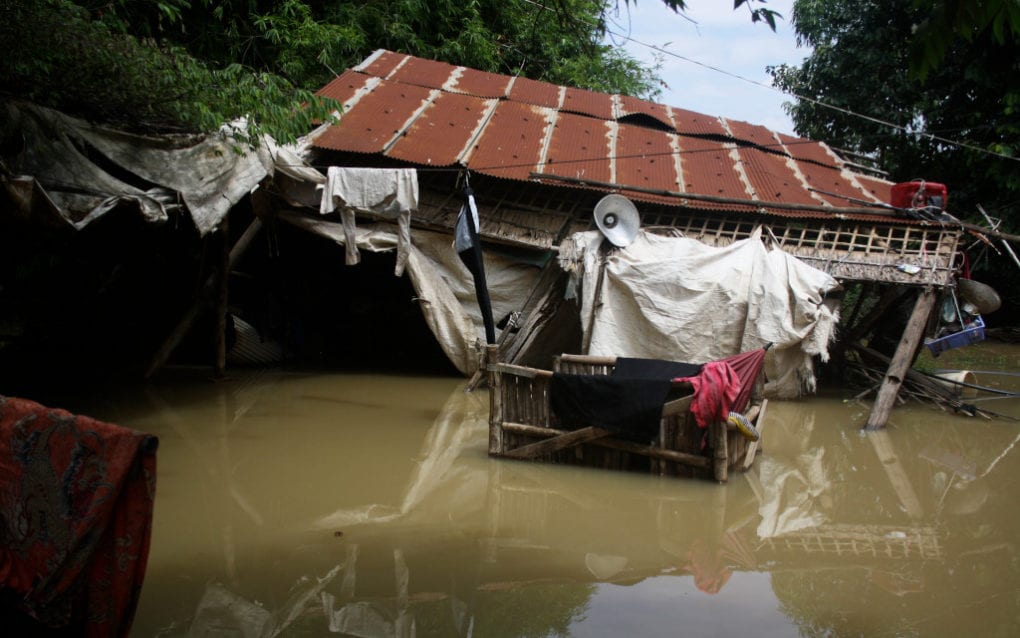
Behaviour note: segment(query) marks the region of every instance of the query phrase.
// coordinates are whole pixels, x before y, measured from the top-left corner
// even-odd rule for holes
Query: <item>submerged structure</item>
[[[883,425],[938,297],[956,285],[961,227],[890,204],[892,182],[842,158],[825,144],[734,121],[640,100],[489,73],[381,50],[319,90],[344,105],[336,122],[325,124],[292,149],[267,144],[245,156],[232,152],[227,143],[212,139],[152,139],[112,132],[28,105],[8,106],[26,132],[24,146],[5,157],[4,184],[13,225],[48,219],[56,226],[97,231],[114,214],[133,210],[154,223],[189,215],[195,226],[183,240],[157,239],[168,252],[189,245],[189,283],[158,298],[159,318],[135,347],[149,349],[139,372],[150,377],[182,347],[206,306],[214,309],[217,368],[243,350],[250,360],[274,361],[297,353],[405,361],[440,352],[465,376],[481,374],[487,341],[471,275],[451,247],[466,185],[473,191],[500,363],[547,368],[553,355],[650,356],[703,362],[774,343],[766,365],[774,396],[791,396],[814,389],[814,361],[838,355],[874,331],[879,316],[898,298],[916,299],[868,425]],[[610,192],[634,201],[641,225],[633,244],[622,248],[604,243],[592,217],[595,205]],[[862,302],[850,308],[836,344],[838,310],[848,289]],[[421,322],[420,315],[439,348],[423,345]],[[308,232],[344,246],[308,242]],[[10,343],[21,337],[16,320]]]

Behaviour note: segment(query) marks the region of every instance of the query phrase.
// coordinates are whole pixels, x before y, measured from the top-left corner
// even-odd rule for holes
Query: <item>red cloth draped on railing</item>
[[[694,397],[690,409],[700,427],[705,428],[712,423],[726,420],[730,412],[740,412],[747,407],[757,378],[761,372],[767,348],[760,348],[704,364],[699,375],[674,379],[675,382],[684,381],[692,384],[694,391]]]
[[[157,438],[145,434],[22,399],[0,396],[0,604],[0,612],[26,628],[67,630],[73,635],[96,637],[127,636],[136,609],[148,556],[154,499]]]

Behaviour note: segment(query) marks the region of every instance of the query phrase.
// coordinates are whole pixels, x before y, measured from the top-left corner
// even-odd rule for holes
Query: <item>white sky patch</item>
[[[771,79],[765,70],[767,66],[783,64],[799,65],[810,52],[808,48],[796,48],[796,37],[790,22],[793,0],[770,0],[766,6],[781,13],[784,18],[777,20],[777,29],[774,33],[764,23],[752,23],[749,12],[744,8],[734,10],[730,0],[689,0],[687,13],[680,15],[671,12],[661,0],[639,0],[638,4],[625,5],[621,0],[619,15],[610,21],[610,31],[630,37],[631,41],[610,34],[607,38],[610,43],[625,48],[633,57],[651,63],[656,51],[636,42],[657,46],[669,52],[765,85],[758,86],[670,55],[664,55],[660,76],[667,85],[658,101],[669,105],[694,111],[762,125],[781,132],[794,134],[792,122],[781,105],[794,99],[771,88]]]

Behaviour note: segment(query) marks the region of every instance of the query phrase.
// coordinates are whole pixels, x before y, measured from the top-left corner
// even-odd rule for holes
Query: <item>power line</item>
[[[825,108],[897,130],[903,133],[979,152],[999,158],[1020,162],[1020,158],[989,150],[971,143],[955,140],[930,133],[910,130],[903,126],[871,116],[860,113],[792,92],[782,90],[774,86],[765,84],[667,50],[659,46],[645,43],[629,36],[614,32],[616,36],[658,52],[742,81]]]
[[[944,137],[931,133],[910,130],[901,125],[857,112],[812,98],[765,84],[665,49],[656,45],[646,43],[606,27],[606,32],[630,42],[720,74],[806,102],[899,131],[908,135],[926,138],[933,141],[971,150],[998,158],[1020,162],[1020,158],[987,149],[974,144]],[[522,0],[539,7],[544,10],[556,11],[534,0]]]

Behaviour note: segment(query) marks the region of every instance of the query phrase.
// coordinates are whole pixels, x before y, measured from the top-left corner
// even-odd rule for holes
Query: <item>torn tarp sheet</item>
[[[627,248],[611,250],[604,262],[605,271],[596,301],[602,235],[597,231],[573,234],[560,246],[560,263],[580,286],[581,326],[590,344],[587,354],[671,359],[682,361],[712,361],[774,343],[766,360],[767,396],[792,397],[814,390],[813,355],[827,359],[827,347],[838,320],[838,302],[825,295],[839,286],[831,276],[778,249],[768,250],[761,241],[760,232],[724,247],[713,247],[689,238],[668,237],[641,231]]]
[[[133,204],[147,221],[158,222],[168,219],[168,211],[184,203],[199,233],[205,234],[216,228],[232,206],[249,193],[273,170],[275,145],[268,140],[257,149],[248,149],[244,155],[235,151],[233,142],[224,134],[157,136],[132,134],[91,124],[49,109],[12,102],[6,105],[6,116],[25,141],[20,154],[7,158],[8,168],[22,180],[31,179],[46,195],[45,202],[71,226],[79,230],[122,203]],[[13,188],[10,180],[5,180],[8,192]]]

